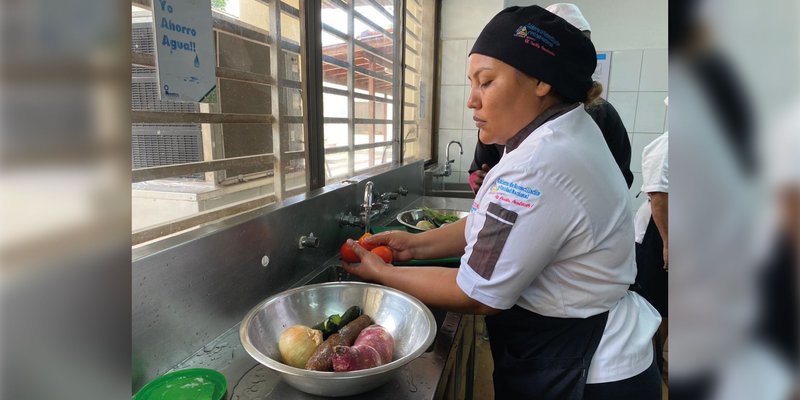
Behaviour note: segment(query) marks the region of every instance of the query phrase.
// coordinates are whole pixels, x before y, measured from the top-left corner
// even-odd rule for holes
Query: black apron
[[[659,313],[665,317],[668,315],[668,273],[663,267],[664,263],[663,252],[663,241],[653,218],[651,216],[641,243],[636,243],[636,250],[637,274],[635,285],[631,289],[637,292],[656,308]]]
[[[485,318],[494,362],[493,380],[496,400],[509,399],[582,400],[589,366],[604,331],[608,316],[606,312],[584,319],[547,317],[526,310],[517,306]]]

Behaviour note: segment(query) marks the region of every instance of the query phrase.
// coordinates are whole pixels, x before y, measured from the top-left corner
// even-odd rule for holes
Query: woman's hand
[[[378,255],[367,250],[352,239],[349,239],[345,242],[360,259],[360,264],[356,265],[343,261],[343,266],[345,271],[367,281],[379,282],[379,278],[382,270],[386,268],[393,268],[393,266],[384,262]]]
[[[477,194],[478,191],[482,185],[485,177],[492,167],[485,163],[481,165],[481,169],[474,171],[470,176],[469,181],[472,191]]]
[[[381,245],[387,246],[392,249],[393,256],[393,260],[398,261],[406,261],[414,259],[414,251],[412,242],[414,235],[410,233],[401,231],[388,231],[373,235],[372,235],[364,239],[365,242],[377,247]]]
[[[466,244],[466,240],[464,235],[467,218],[463,218],[453,223],[444,225],[438,228],[415,234],[402,231],[389,231],[370,236],[364,239],[365,243],[375,246],[384,245],[390,247],[393,253],[393,260],[398,261],[420,260],[459,256],[463,255]]]
[[[360,264],[353,264],[343,261],[343,266],[346,272],[362,279],[398,289],[411,295],[431,306],[461,313],[493,315],[500,311],[471,298],[461,290],[456,281],[458,272],[458,268],[432,267],[415,267],[411,268],[397,267],[386,263],[377,255],[358,245],[356,241],[349,239],[346,243],[360,259]],[[406,235],[395,235],[400,238]]]

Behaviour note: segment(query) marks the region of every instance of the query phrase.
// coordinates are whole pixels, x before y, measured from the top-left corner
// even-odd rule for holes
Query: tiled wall
[[[668,62],[667,49],[645,49],[643,50],[633,50],[613,51],[609,84],[606,98],[618,111],[629,134],[632,149],[631,168],[634,174],[634,182],[630,190],[635,211],[644,200],[645,194],[635,198],[641,187],[641,154],[644,147],[667,129],[666,107],[663,100],[667,97],[668,84],[667,79]]]
[[[487,21],[504,7],[501,1],[489,1],[464,0],[468,7],[460,1],[444,1],[442,11],[442,34],[440,46],[441,68],[441,79],[438,134],[439,138],[438,159],[441,163],[445,158],[445,146],[453,139],[463,144],[464,154],[459,156],[456,145],[451,148],[451,159],[455,159],[452,175],[443,179],[449,183],[468,183],[468,171],[477,141],[477,131],[471,118],[473,113],[466,106],[469,88],[466,76],[468,53],[480,31]],[[635,197],[641,186],[641,153],[645,145],[666,130],[666,107],[663,102],[667,94],[667,48],[651,49],[612,51],[611,74],[608,88],[604,88],[605,96],[619,112],[631,139],[632,155],[631,166],[635,179],[630,191],[634,210],[638,208],[645,196]]]
[[[451,159],[455,160],[451,176],[443,178],[445,183],[468,183],[468,171],[477,141],[477,130],[472,119],[472,112],[465,106],[469,92],[469,82],[466,75],[468,53],[481,30],[492,17],[504,8],[503,0],[451,0],[442,2],[442,22],[440,51],[441,63],[440,80],[441,84],[440,91],[438,143],[438,159],[441,164],[445,159],[445,146],[452,140],[458,140],[462,145],[464,150],[463,155],[459,155],[457,146],[451,146]]]

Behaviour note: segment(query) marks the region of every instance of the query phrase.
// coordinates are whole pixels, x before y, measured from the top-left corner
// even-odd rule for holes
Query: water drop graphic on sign
[[[201,67],[200,66],[200,64],[198,56],[197,55],[195,56],[194,65],[197,68]]]

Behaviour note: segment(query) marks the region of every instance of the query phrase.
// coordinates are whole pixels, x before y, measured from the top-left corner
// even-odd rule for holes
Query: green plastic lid
[[[160,376],[147,384],[134,396],[132,400],[221,400],[225,393],[227,388],[227,382],[225,377],[215,370],[196,368],[176,371]]]

